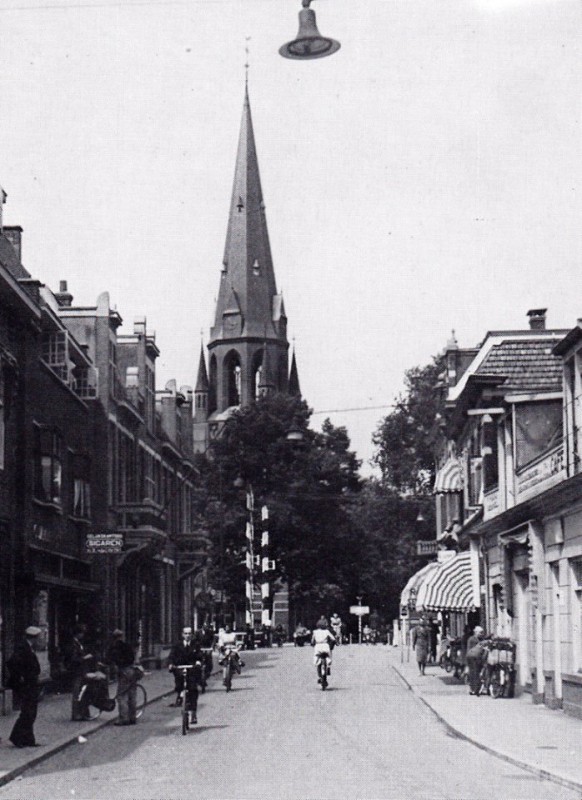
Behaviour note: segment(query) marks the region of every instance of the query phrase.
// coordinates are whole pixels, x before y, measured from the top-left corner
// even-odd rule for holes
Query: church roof
[[[290,395],[296,397],[301,397],[301,392],[300,387],[297,367],[296,360],[295,351],[293,350],[289,379],[288,390]]]
[[[207,392],[209,388],[209,384],[205,360],[204,355],[204,349],[201,344],[201,350],[200,355],[198,372],[196,385],[195,388],[195,392]]]
[[[282,306],[274,301],[277,292],[271,253],[248,93],[246,88],[245,93],[229,216],[220,287],[216,307],[215,323],[211,333],[211,342],[225,338],[222,327],[224,313],[240,312],[243,323],[242,335],[263,337],[267,321],[269,326],[267,334],[269,338],[278,335],[272,321],[276,309],[279,314]]]

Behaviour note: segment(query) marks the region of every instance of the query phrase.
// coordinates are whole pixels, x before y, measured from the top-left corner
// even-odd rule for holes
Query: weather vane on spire
[[[249,54],[250,56],[249,44],[248,44],[252,37],[248,36],[245,39],[245,46],[246,60],[244,65],[245,69],[245,84],[248,85],[248,74],[250,66],[249,60],[250,62]]]

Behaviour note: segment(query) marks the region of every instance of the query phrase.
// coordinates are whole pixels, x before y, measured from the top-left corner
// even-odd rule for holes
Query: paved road
[[[290,798],[394,798],[398,800],[450,798],[580,800],[576,793],[540,779],[447,734],[431,713],[414,698],[387,664],[386,651],[381,647],[347,647],[336,649],[330,688],[324,693],[317,686],[311,648],[287,648],[244,654],[248,664],[229,695],[217,684],[201,698],[198,726],[188,736],[181,736],[178,710],[168,707],[167,699],[149,706],[143,719],[133,728],[108,727],[90,737],[86,744],[75,744],[1,789],[0,798],[45,798],[137,800],[142,798],[187,799],[286,800]]]

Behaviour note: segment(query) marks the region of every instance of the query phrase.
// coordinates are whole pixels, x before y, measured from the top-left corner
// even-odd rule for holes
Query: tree
[[[443,400],[436,388],[439,376],[444,371],[444,356],[437,356],[426,366],[409,369],[405,373],[406,392],[397,398],[395,410],[386,416],[373,436],[373,442],[377,449],[372,459],[380,469],[384,483],[400,492],[422,494],[430,493],[434,480],[435,450],[440,437],[439,420],[443,410]]]
[[[308,428],[310,411],[303,401],[280,394],[272,394],[260,399],[251,406],[237,411],[228,419],[220,436],[213,444],[208,458],[201,457],[198,464],[201,476],[197,508],[200,525],[208,531],[212,542],[212,560],[211,581],[226,589],[235,602],[242,604],[246,571],[244,560],[246,547],[245,528],[247,516],[244,492],[252,486],[258,508],[263,503],[269,508],[269,526],[272,556],[276,563],[276,575],[288,583],[292,601],[312,617],[329,610],[330,604],[346,604],[345,588],[355,546],[348,510],[349,503],[360,490],[359,463],[350,447],[346,430],[326,420],[320,433]],[[291,426],[303,432],[304,444],[297,449],[286,439]]]
[[[409,577],[425,563],[427,559],[417,556],[417,539],[421,531],[417,520],[419,505],[417,497],[410,494],[405,496],[377,480],[369,479],[350,509],[352,526],[359,542],[356,559],[353,568],[353,581],[350,589],[352,596],[363,595],[366,604],[376,611],[387,622],[398,616],[400,594]],[[428,501],[423,505],[428,525],[432,512],[432,501]]]

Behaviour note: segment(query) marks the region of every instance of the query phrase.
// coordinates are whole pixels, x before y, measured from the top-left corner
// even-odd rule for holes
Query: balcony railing
[[[566,478],[566,468],[564,456],[564,444],[560,444],[516,473],[516,504],[524,501],[545,491]]]

